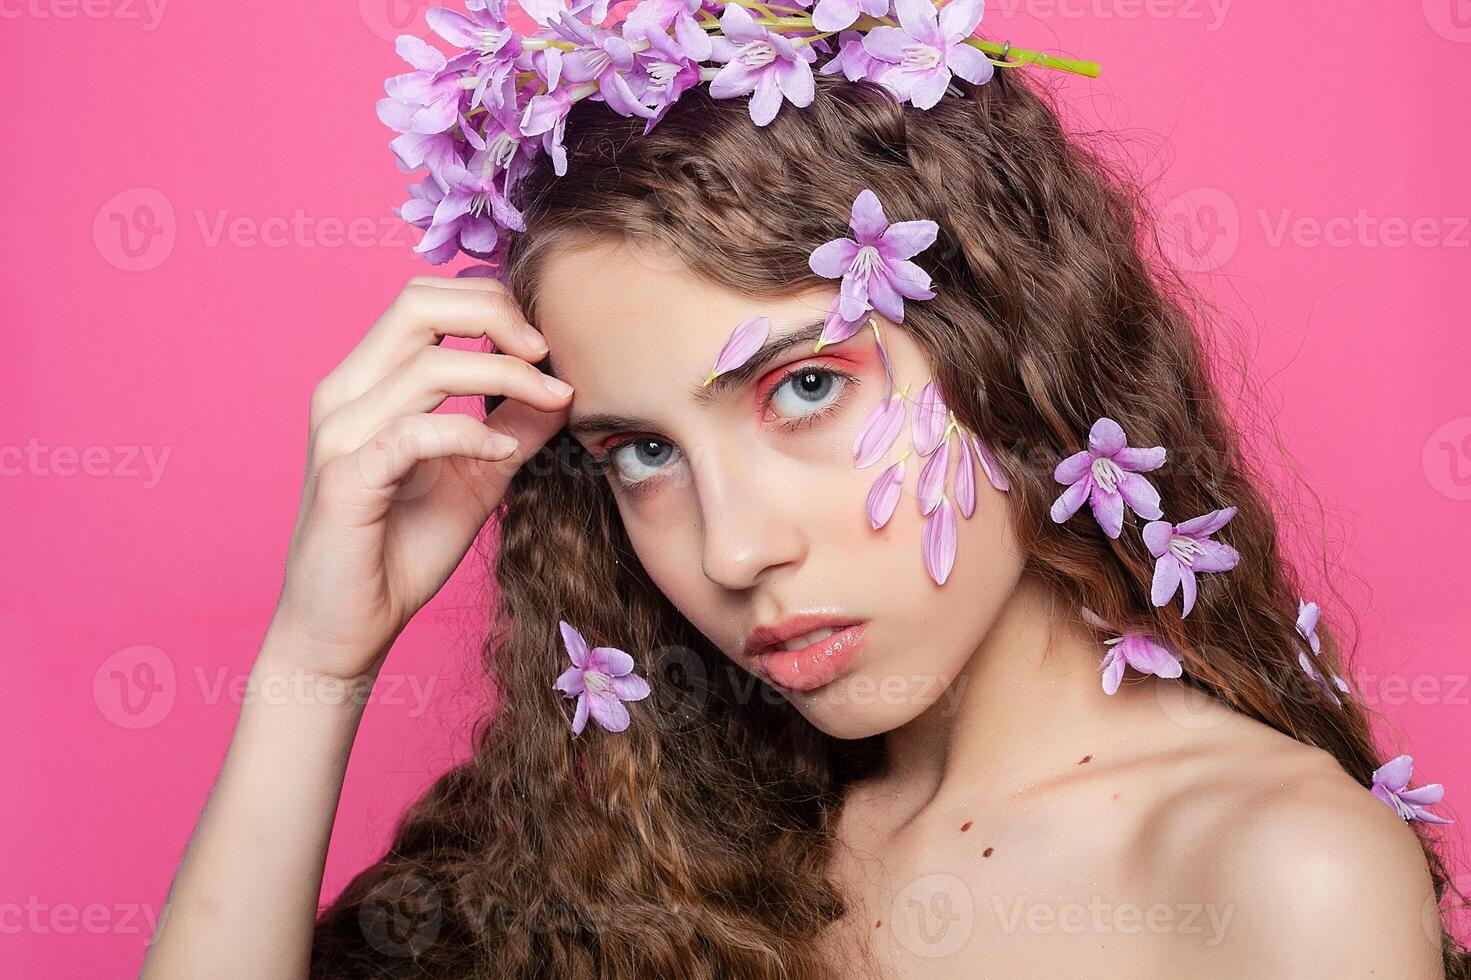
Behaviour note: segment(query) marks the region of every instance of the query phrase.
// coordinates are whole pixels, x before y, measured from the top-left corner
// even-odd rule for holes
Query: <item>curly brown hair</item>
[[[933,277],[937,298],[907,306],[904,326],[932,359],[945,403],[992,447],[1012,481],[1008,500],[1030,571],[1115,624],[1164,636],[1184,654],[1185,683],[1333,757],[1366,788],[1380,762],[1361,700],[1335,701],[1307,679],[1298,662],[1298,573],[1284,557],[1278,520],[1220,394],[1223,358],[1193,326],[1210,318],[1206,305],[1162,256],[1143,190],[1083,136],[1065,132],[1047,88],[1008,70],[981,87],[962,82],[930,111],[903,105],[881,87],[819,74],[815,101],[756,128],[742,99],[714,100],[703,85],[686,92],[653,131],[595,101],[576,104],[566,124],[567,174],[557,178],[544,153],[515,192],[529,224],[508,252],[502,278],[535,323],[540,264],[552,247],[610,236],[669,248],[700,278],[755,297],[782,297],[829,283],[807,266],[813,247],[845,233],[856,192],[877,187],[891,217],[933,216],[941,238],[917,259]],[[816,939],[847,907],[825,870],[846,788],[879,765],[881,736],[849,742],[823,736],[780,697],[755,697],[734,666],[683,618],[646,576],[626,536],[607,483],[565,429],[519,472],[497,516],[496,591],[483,665],[501,703],[477,723],[474,756],[448,772],[402,816],[386,856],[356,876],[318,920],[311,976],[806,979],[830,975]],[[1054,462],[1073,451],[1100,414],[1116,419],[1139,445],[1168,445],[1172,463],[1153,476],[1179,516],[1237,506],[1230,536],[1242,559],[1231,575],[1206,576],[1189,619],[1150,603],[1152,560],[1137,533],[1110,540],[1092,522],[1051,523]],[[633,725],[618,737],[570,737],[566,703],[549,681],[564,667],[557,620],[575,622],[591,641],[632,651],[654,694],[631,705]],[[1429,907],[1449,978],[1471,978],[1471,961]],[[1345,671],[1333,611],[1319,630],[1323,676]],[[1416,824],[1439,898],[1449,888],[1446,867],[1424,825]]]

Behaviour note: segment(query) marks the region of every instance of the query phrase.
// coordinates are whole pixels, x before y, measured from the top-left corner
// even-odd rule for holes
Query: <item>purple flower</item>
[[[1182,660],[1173,647],[1146,634],[1134,632],[1125,632],[1104,642],[1110,649],[1098,667],[1102,674],[1102,687],[1106,694],[1113,695],[1118,690],[1127,666],[1137,671],[1167,679],[1180,677],[1183,672]],[[1080,610],[1085,621],[1098,629],[1112,631],[1117,629],[1085,607]]]
[[[559,620],[559,626],[564,644],[573,665],[559,675],[554,684],[554,689],[562,691],[565,697],[578,699],[571,728],[575,736],[583,731],[589,714],[606,730],[616,732],[627,730],[631,717],[622,702],[641,700],[650,694],[648,682],[632,673],[635,661],[628,653],[613,647],[598,647],[590,650],[581,632],[566,622]]]
[[[899,97],[922,109],[932,108],[944,94],[954,74],[976,84],[986,83],[992,76],[995,68],[979,49],[964,42],[974,32],[982,17],[984,6],[983,0],[954,0],[938,11],[931,0],[894,0],[901,27],[877,26],[866,33],[863,43],[870,56],[892,64],[879,80]]]
[[[733,330],[718,355],[713,369],[702,384],[709,385],[717,376],[742,365],[764,344],[769,333],[771,324],[769,318],[764,316],[752,316],[741,321]]]
[[[712,37],[712,60],[725,64],[710,81],[710,95],[715,98],[730,98],[752,93],[748,109],[754,124],[764,126],[774,118],[784,98],[797,107],[810,105],[815,95],[815,84],[810,64],[818,57],[810,44],[795,45],[790,38],[759,25],[743,7],[728,3],[721,15],[722,36]]]
[[[507,0],[465,0],[466,9],[470,12],[468,16],[452,9],[434,7],[425,12],[426,22],[435,33],[457,47],[475,52],[483,57],[497,55],[509,45],[519,48],[516,32],[506,22]]]
[[[647,79],[643,93],[645,101],[653,110],[645,125],[645,136],[657,125],[683,93],[701,82],[701,62],[710,58],[712,51],[710,36],[700,29],[679,0],[645,0],[634,13],[649,5],[668,2],[679,10],[674,15],[675,36],[671,37],[664,28],[631,18],[624,34],[634,43],[635,61]],[[700,0],[691,0],[697,7]]]
[[[858,19],[860,12],[876,17],[884,17],[889,11],[889,0],[817,0],[811,14],[813,27],[822,32],[833,32],[840,31],[853,25]]]
[[[1165,521],[1152,521],[1143,528],[1142,536],[1151,554],[1157,558],[1152,585],[1152,602],[1159,607],[1169,602],[1178,588],[1182,591],[1184,601],[1182,617],[1190,612],[1196,596],[1195,573],[1224,571],[1234,567],[1239,561],[1239,553],[1229,545],[1212,540],[1210,536],[1231,520],[1238,509],[1234,506],[1216,510],[1175,525]]]
[[[1156,469],[1164,463],[1166,452],[1163,447],[1137,448],[1128,446],[1124,430],[1113,420],[1103,416],[1094,423],[1089,433],[1088,448],[1063,459],[1054,470],[1054,480],[1069,487],[1053,502],[1050,519],[1059,524],[1069,519],[1087,499],[1095,519],[1110,538],[1119,538],[1125,504],[1142,518],[1156,519],[1162,516],[1159,493],[1150,482],[1136,474]]]
[[[603,100],[620,115],[650,118],[655,112],[643,103],[643,91],[647,84],[647,78],[637,66],[631,44],[616,32],[594,29],[574,18],[564,16],[553,25],[553,31],[563,39],[575,42],[580,46],[562,56],[562,75],[565,80],[575,83],[595,83]]]
[[[1305,602],[1300,596],[1298,615],[1296,625],[1299,632],[1307,640],[1312,653],[1316,656],[1320,651],[1320,642],[1316,629],[1321,611],[1315,602]],[[1350,693],[1349,687],[1339,675],[1332,674],[1332,686],[1326,681],[1308,657],[1306,651],[1299,650],[1298,658],[1300,666],[1308,675],[1337,705],[1341,706],[1342,702],[1332,687],[1336,687],[1344,694]]]
[[[820,245],[810,253],[809,266],[815,274],[829,278],[841,278],[839,313],[847,321],[859,320],[872,307],[897,324],[904,319],[903,298],[922,300],[935,297],[929,275],[909,258],[933,244],[938,234],[938,223],[927,219],[889,223],[878,197],[872,190],[865,188],[857,196],[852,205],[850,223],[855,238],[838,238]]]
[[[869,54],[863,43],[863,33],[855,30],[847,30],[838,35],[839,47],[837,56],[828,60],[818,70],[820,74],[831,75],[841,72],[848,81],[868,80],[877,83],[884,73],[890,70],[892,65]]]
[[[1402,754],[1387,762],[1373,772],[1371,790],[1374,795],[1386,803],[1405,821],[1417,820],[1430,823],[1447,824],[1455,822],[1428,812],[1423,808],[1440,802],[1445,792],[1441,784],[1428,784],[1413,790],[1406,789],[1411,778],[1413,761],[1410,755]]]
[[[454,126],[459,117],[461,100],[466,92],[460,83],[460,59],[453,66],[442,53],[422,39],[411,35],[400,35],[396,42],[397,53],[416,70],[391,77],[384,82],[388,97],[377,102],[377,113],[382,122],[401,133],[432,134],[442,133]]]

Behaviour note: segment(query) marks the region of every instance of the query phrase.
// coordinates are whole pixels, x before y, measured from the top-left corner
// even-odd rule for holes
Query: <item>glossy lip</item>
[[[767,680],[779,687],[802,692],[809,692],[827,685],[847,671],[864,647],[867,624],[855,622],[799,650],[785,650],[769,646],[755,657],[758,670]]]
[[[800,613],[774,624],[757,626],[750,632],[744,647],[744,654],[749,658],[755,658],[764,653],[768,653],[790,638],[825,627],[841,628],[861,623],[859,619],[828,614]]]

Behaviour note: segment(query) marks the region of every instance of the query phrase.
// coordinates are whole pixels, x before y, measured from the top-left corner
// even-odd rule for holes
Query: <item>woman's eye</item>
[[[626,484],[637,484],[654,476],[671,461],[677,458],[678,450],[670,443],[651,438],[635,438],[622,443],[608,453],[608,458],[617,472],[619,479]]]
[[[789,419],[811,416],[831,406],[837,401],[849,379],[847,375],[829,369],[817,367],[796,368],[771,389],[767,402],[780,415]]]

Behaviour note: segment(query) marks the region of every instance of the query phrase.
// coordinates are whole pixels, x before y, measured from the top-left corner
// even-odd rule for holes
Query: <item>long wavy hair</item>
[[[878,189],[891,221],[928,216],[941,225],[939,241],[916,258],[933,276],[937,298],[907,305],[904,326],[930,357],[947,406],[993,448],[1010,477],[1012,518],[1032,573],[1117,625],[1160,634],[1184,653],[1183,683],[1328,754],[1366,788],[1380,761],[1361,699],[1332,700],[1299,667],[1298,572],[1285,559],[1263,472],[1222,400],[1224,351],[1196,328],[1211,312],[1165,258],[1140,185],[1082,135],[1065,133],[1049,90],[1020,74],[1002,70],[983,87],[961,82],[930,111],[903,105],[879,86],[820,75],[810,107],[786,107],[763,129],[750,122],[744,99],[713,100],[703,85],[688,91],[652,132],[596,102],[576,104],[566,124],[567,175],[556,178],[544,154],[515,192],[529,223],[505,259],[504,281],[535,323],[540,269],[549,249],[608,237],[666,249],[707,281],[759,298],[833,285],[808,268],[811,249],[846,232],[851,202],[863,187]],[[818,938],[848,907],[825,872],[845,789],[880,764],[881,736],[845,742],[824,736],[762,684],[756,688],[675,609],[640,568],[605,479],[565,430],[521,469],[497,515],[492,617],[482,662],[499,703],[476,723],[474,756],[445,773],[401,818],[386,855],[357,875],[318,920],[312,962],[313,977],[430,976],[631,980],[653,977],[807,980],[831,975]],[[1152,560],[1136,530],[1111,540],[1090,521],[1051,522],[1052,465],[1078,447],[1101,414],[1121,422],[1135,444],[1169,446],[1170,462],[1152,475],[1175,520],[1235,505],[1228,538],[1243,556],[1232,573],[1205,577],[1190,617],[1151,604]],[[591,643],[629,650],[654,688],[624,733],[569,733],[569,704],[550,684],[566,664],[557,620],[578,624]],[[1337,606],[1326,602],[1317,670],[1347,675]],[[1430,904],[1425,927],[1440,939],[1448,977],[1471,978],[1471,965]],[[1446,866],[1425,826],[1416,824],[1439,899],[1449,886]]]

